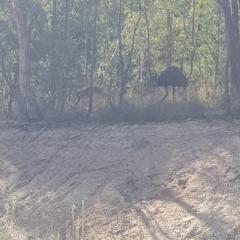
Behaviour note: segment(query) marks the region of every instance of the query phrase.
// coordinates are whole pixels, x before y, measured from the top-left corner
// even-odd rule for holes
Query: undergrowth
[[[116,103],[111,103],[95,98],[93,102],[93,109],[91,121],[95,121],[104,123],[107,122],[122,122],[141,123],[165,121],[176,121],[188,119],[198,119],[205,118],[206,116],[215,114],[223,111],[222,97],[221,93],[209,94],[204,90],[198,89],[196,93],[195,90],[190,88],[187,94],[180,91],[177,92],[177,100],[173,102],[170,92],[167,99],[161,103],[161,99],[164,94],[164,90],[160,89],[153,94],[152,92],[145,94],[146,95],[138,94],[132,95],[126,94],[125,99],[122,104]],[[87,114],[88,102],[80,102],[77,106],[66,108],[66,111],[57,117],[59,121],[64,120],[84,120]]]
[[[13,199],[11,204],[5,204],[5,208],[6,214],[0,220],[0,240],[29,240],[29,239],[23,230],[19,229],[16,224],[14,214],[16,203],[15,199]]]
[[[43,240],[41,239],[48,240],[59,240],[63,239],[68,240],[84,240],[85,228],[84,230],[85,224],[84,217],[84,201],[82,201],[82,209],[80,214],[76,216],[75,211],[76,209],[74,205],[71,208],[71,220],[67,221],[65,226],[65,230],[60,233],[59,229],[55,232],[51,229],[51,225],[45,232],[47,236],[43,237],[38,237],[39,234],[31,235],[27,234],[24,230],[19,228],[16,223],[14,214],[16,203],[14,199],[11,204],[5,204],[5,209],[6,213],[0,220],[0,240]]]
[[[99,121],[104,122],[127,122],[138,123],[136,122],[144,123],[148,122],[161,121],[182,120],[192,118],[192,119],[201,118],[205,117],[209,110],[201,103],[197,101],[169,103],[169,102],[164,103],[160,103],[156,101],[152,101],[141,105],[129,102],[125,102],[120,105],[116,105],[106,106],[102,108],[97,110],[94,115]]]

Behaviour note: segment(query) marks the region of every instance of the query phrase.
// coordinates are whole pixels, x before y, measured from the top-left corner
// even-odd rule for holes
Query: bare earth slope
[[[10,202],[14,196],[17,200],[15,215],[18,226],[24,228],[31,235],[37,235],[43,239],[47,235],[50,228],[54,231],[60,227],[60,232],[64,232],[67,220],[71,219],[71,205],[76,205],[75,213],[82,214],[80,220],[85,222],[84,239],[168,239],[172,240],[185,239],[239,239],[240,209],[240,121],[213,121],[209,122],[201,121],[188,121],[179,123],[164,124],[128,125],[115,125],[111,126],[91,125],[68,126],[49,130],[38,130],[22,131],[12,128],[2,128],[0,132],[0,215],[5,215],[4,204]],[[82,205],[84,201],[84,212],[82,212]]]

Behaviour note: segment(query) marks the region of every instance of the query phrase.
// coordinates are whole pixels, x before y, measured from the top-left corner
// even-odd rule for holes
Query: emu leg
[[[172,92],[173,98],[173,102],[176,102],[175,93],[175,86],[173,86],[173,91]]]
[[[79,103],[82,96],[80,91],[79,90],[76,94],[77,98],[77,100],[75,104],[74,103],[74,108],[77,104],[78,106],[78,102]]]
[[[188,101],[187,93],[186,89],[188,88],[184,87],[184,95],[185,101]]]
[[[166,92],[164,97],[162,98],[161,103],[163,102],[168,95],[168,87],[166,86],[165,88]]]

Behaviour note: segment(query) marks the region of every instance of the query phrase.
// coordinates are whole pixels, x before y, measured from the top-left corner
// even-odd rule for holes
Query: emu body
[[[182,87],[186,88],[188,85],[188,80],[186,76],[182,73],[181,69],[175,66],[169,65],[171,66],[166,67],[159,75],[154,77],[157,86],[162,86],[165,88],[166,92],[165,96],[162,98],[161,102],[163,102],[168,95],[168,86],[172,86],[173,88],[172,92],[173,98],[173,102],[175,98],[175,88],[178,87]]]

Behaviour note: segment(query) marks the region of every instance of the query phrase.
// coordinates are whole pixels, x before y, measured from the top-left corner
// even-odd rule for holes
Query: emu
[[[165,88],[166,92],[164,96],[161,101],[162,103],[168,95],[168,86],[172,86],[173,88],[172,92],[173,98],[173,102],[175,99],[175,88],[178,87],[182,87],[186,88],[188,85],[188,79],[183,73],[180,68],[171,65],[167,67],[158,75],[153,76],[153,78],[155,81],[157,86],[162,86]]]
[[[85,96],[88,98],[89,98],[90,88],[90,86],[86,86],[88,87],[83,88],[76,92],[77,100],[75,104],[74,103],[74,107],[79,103],[81,99]],[[98,86],[93,86],[92,91],[93,95],[94,93],[98,94],[102,94],[103,92],[102,88],[101,88]]]

